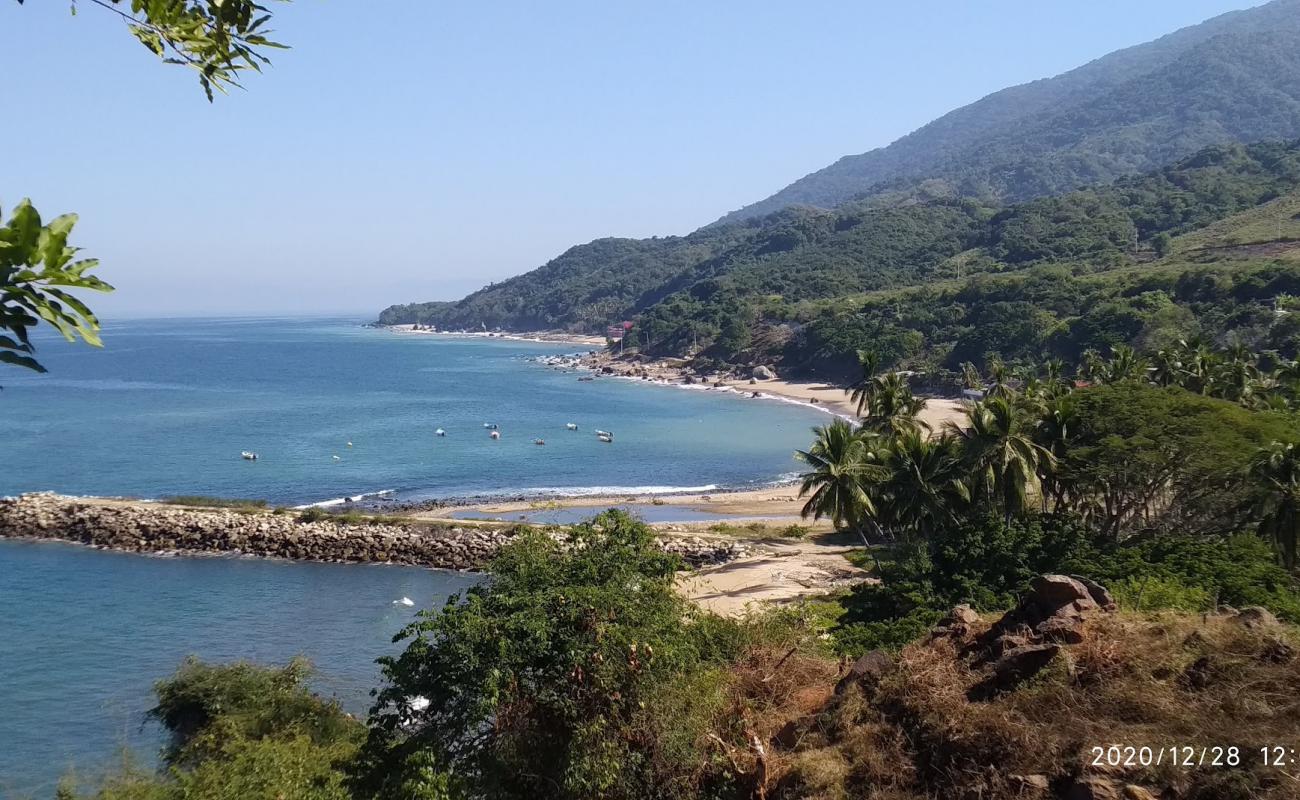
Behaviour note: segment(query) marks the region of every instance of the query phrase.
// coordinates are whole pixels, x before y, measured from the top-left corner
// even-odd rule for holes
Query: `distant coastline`
[[[816,409],[847,419],[856,419],[856,409],[844,387],[817,381],[795,381],[779,377],[763,378],[744,378],[726,374],[700,375],[686,368],[684,359],[665,358],[625,360],[604,352],[605,341],[603,337],[554,331],[514,332],[432,331],[406,324],[377,327],[400,334],[413,334],[457,338],[481,338],[577,345],[595,348],[587,354],[547,359],[542,363],[558,368],[585,370],[595,375],[698,390],[720,390],[755,399],[778,400]],[[920,418],[937,431],[948,421],[961,419],[963,406],[959,399],[930,397]]]

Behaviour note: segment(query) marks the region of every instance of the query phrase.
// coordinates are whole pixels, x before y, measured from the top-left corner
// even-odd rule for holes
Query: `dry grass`
[[[900,654],[896,670],[869,692],[854,687],[838,698],[832,692],[840,666],[820,656],[758,651],[732,674],[733,705],[721,717],[731,728],[723,738],[739,744],[750,731],[766,742],[768,798],[900,800],[904,798],[1013,798],[1061,796],[1080,776],[1101,775],[1180,798],[1300,798],[1300,783],[1281,769],[1262,765],[1259,748],[1265,744],[1300,745],[1300,657],[1294,628],[1247,629],[1231,618],[1183,614],[1139,615],[1120,613],[1091,619],[1083,643],[1067,647],[1039,676],[989,701],[972,700],[967,693],[985,676],[948,639],[911,645]],[[1161,748],[1232,746],[1241,748],[1242,764],[1239,768],[1169,766],[1093,767],[1091,748],[1114,745]],[[755,769],[754,754],[737,747],[742,769]],[[1020,776],[1039,776],[1050,788],[1041,790]]]

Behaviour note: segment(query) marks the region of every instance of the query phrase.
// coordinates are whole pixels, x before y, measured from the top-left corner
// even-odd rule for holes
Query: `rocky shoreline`
[[[514,527],[495,528],[382,520],[357,523],[329,520],[304,521],[295,516],[257,510],[186,508],[133,501],[108,501],[40,493],[0,499],[0,538],[60,540],[102,549],[163,555],[227,554],[324,562],[401,564],[462,571],[479,571],[513,535]],[[725,563],[746,556],[748,549],[744,544],[693,537],[660,538],[664,550],[677,554],[692,567]]]

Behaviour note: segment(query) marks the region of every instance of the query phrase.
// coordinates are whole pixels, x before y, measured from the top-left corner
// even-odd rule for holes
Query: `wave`
[[[717,483],[697,486],[673,486],[669,485],[633,486],[596,486],[574,487],[534,487],[515,491],[499,492],[503,495],[547,497],[555,496],[572,497],[628,495],[692,494],[719,490]]]
[[[319,508],[325,508],[343,505],[349,503],[357,503],[367,499],[386,497],[396,493],[396,489],[386,489],[378,491],[360,494],[352,496],[348,496],[295,506],[294,509],[298,510],[310,508],[314,507]]]

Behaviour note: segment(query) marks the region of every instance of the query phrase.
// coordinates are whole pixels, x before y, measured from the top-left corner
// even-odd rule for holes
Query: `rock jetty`
[[[515,529],[368,519],[358,523],[330,520],[302,521],[294,515],[257,510],[186,508],[145,502],[109,501],[41,493],[0,499],[0,538],[63,540],[98,548],[152,554],[231,554],[327,562],[362,563],[393,563],[457,570],[479,570],[511,536]],[[663,549],[676,554],[692,566],[724,563],[747,554],[743,544],[692,537],[661,538]]]

